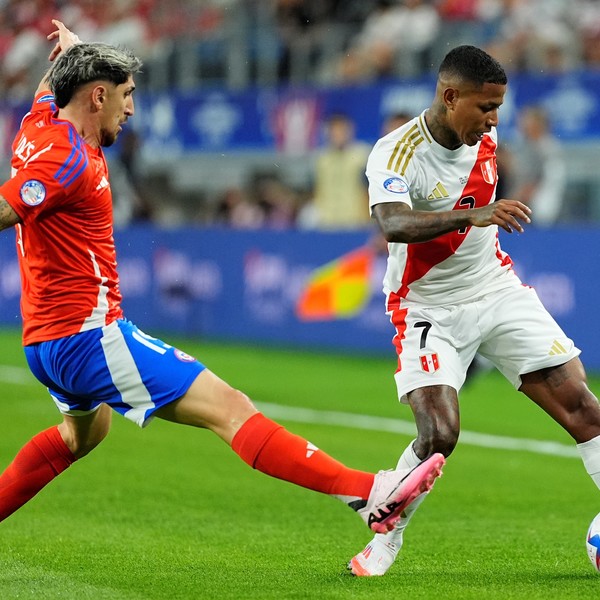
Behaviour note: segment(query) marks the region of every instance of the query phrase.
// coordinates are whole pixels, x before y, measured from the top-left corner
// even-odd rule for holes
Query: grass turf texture
[[[588,524],[600,508],[600,494],[577,459],[459,445],[445,468],[445,474],[408,529],[402,557],[384,578],[358,579],[347,574],[345,564],[371,537],[359,518],[335,500],[253,472],[212,434],[156,420],[144,431],[115,415],[113,431],[101,446],[54,481],[32,501],[0,525],[0,598],[121,600],[254,598],[367,599],[394,597],[417,599],[564,599],[597,598],[600,593],[600,578],[593,570],[585,553],[584,538]],[[194,354],[225,379],[258,401],[411,420],[409,409],[396,403],[392,377],[393,359],[345,357],[269,349],[178,341],[182,349]],[[461,400],[463,430],[571,443],[567,435],[527,399],[513,390],[498,374],[483,375],[464,390]],[[313,424],[283,423],[351,466],[373,470],[392,467],[410,438],[403,435]],[[57,412],[42,386],[32,380],[30,384],[2,382],[0,464],[5,467],[24,442],[38,431],[57,422]],[[1,332],[0,337],[0,365],[25,366],[17,332]],[[591,378],[592,388],[600,394],[600,378]]]

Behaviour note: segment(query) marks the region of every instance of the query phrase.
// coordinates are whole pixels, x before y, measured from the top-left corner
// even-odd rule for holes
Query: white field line
[[[271,418],[303,423],[328,425],[373,431],[396,433],[411,436],[416,436],[416,429],[413,422],[396,419],[333,411],[327,411],[281,405],[261,402],[256,402],[257,407]],[[581,457],[576,447],[556,442],[535,440],[492,435],[462,430],[460,436],[460,443],[474,446],[506,450],[515,450],[562,457],[577,458]],[[28,369],[19,367],[0,365],[0,381],[7,383],[27,385],[36,383],[35,379]]]
[[[0,365],[0,381],[7,383],[27,385],[36,383],[37,381],[28,369],[20,367]]]
[[[403,420],[332,411],[326,411],[303,408],[284,406],[276,404],[256,402],[257,407],[271,418],[303,423],[331,425],[373,431],[397,433],[416,437],[416,429],[414,423]],[[556,442],[516,438],[478,433],[462,430],[459,443],[482,447],[506,450],[526,451],[541,454],[572,458],[581,458],[576,447]]]

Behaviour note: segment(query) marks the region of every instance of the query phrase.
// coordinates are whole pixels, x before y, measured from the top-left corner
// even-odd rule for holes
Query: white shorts
[[[459,391],[465,380],[467,370],[477,352],[490,360],[518,390],[521,385],[521,375],[544,368],[562,365],[581,353],[544,307],[533,288],[518,285],[457,305],[429,307],[419,304],[401,302],[401,307],[387,313],[396,329],[394,340],[398,356],[398,366],[395,376],[399,400],[406,403],[408,393],[418,388],[435,385],[448,385]]]

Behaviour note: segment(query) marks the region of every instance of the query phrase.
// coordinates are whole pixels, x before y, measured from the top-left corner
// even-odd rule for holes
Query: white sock
[[[428,494],[424,493],[419,496],[403,511],[402,516],[392,531],[386,534],[376,534],[374,538],[387,544],[392,543],[399,548],[402,544],[402,539],[403,533],[411,518],[414,513]],[[401,472],[405,471],[407,475],[411,470],[418,466],[422,461],[416,454],[413,447],[415,440],[413,440],[404,451],[398,461],[396,469]]]
[[[422,461],[416,454],[413,447],[416,440],[413,440],[408,446],[403,453],[399,459],[397,465],[396,469],[401,470],[406,469],[407,474],[413,469],[417,467]]]
[[[577,445],[577,447],[581,455],[586,470],[600,490],[600,436],[598,436],[588,441]]]

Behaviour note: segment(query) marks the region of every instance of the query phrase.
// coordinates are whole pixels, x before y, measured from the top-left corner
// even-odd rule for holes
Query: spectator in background
[[[547,114],[545,110],[538,106],[530,106],[522,109],[518,116],[519,139],[513,150],[514,159],[512,163],[513,190],[510,197],[529,205],[533,211],[532,223],[539,226],[547,226],[556,223],[560,218],[564,202],[566,169],[560,143],[551,133]]]
[[[416,75],[426,70],[430,51],[440,27],[440,17],[435,8],[426,0],[378,0],[375,10],[369,15],[362,29],[352,42],[350,48],[341,61],[339,78],[343,81],[365,80],[395,75],[408,76]]]
[[[579,4],[576,21],[582,44],[582,57],[584,64],[588,67],[596,69],[600,68],[600,3],[596,0],[581,0]]]
[[[384,136],[405,124],[406,123],[413,118],[414,115],[404,111],[399,111],[388,114],[385,119],[382,126],[382,130],[381,134]]]
[[[46,44],[45,36],[38,29],[35,25],[40,7],[35,0],[27,0],[18,4],[13,2],[6,7],[5,22],[11,36],[3,42],[4,50],[0,67],[2,79],[2,95],[11,99],[20,99],[35,88],[45,69],[45,64],[39,59]],[[7,8],[11,8],[10,13]]]
[[[145,20],[138,11],[138,7],[141,3],[136,0],[103,0],[103,2],[93,3],[98,30],[97,37],[112,45],[129,47],[134,53],[144,59],[148,53],[149,30]]]
[[[367,144],[355,140],[355,124],[346,114],[336,113],[329,117],[326,124],[326,146],[317,157],[315,169],[314,195],[312,205],[314,226],[319,229],[327,230],[338,229],[353,229],[368,226],[370,222],[367,198],[367,183],[365,174],[366,162],[371,147]]]
[[[294,226],[296,216],[297,202],[295,192],[276,174],[268,172],[258,172],[254,175],[250,190],[254,203],[261,209],[263,216],[263,225],[268,228],[275,229],[286,229]]]
[[[331,22],[332,12],[335,7],[335,0],[275,0],[274,7],[275,13],[274,18],[280,43],[280,53],[278,69],[279,78],[284,81],[308,75],[307,70],[315,67],[319,59],[319,51],[323,46],[323,38],[331,34],[329,26]]]
[[[243,187],[233,187],[226,189],[216,203],[214,218],[214,223],[238,229],[256,229],[260,228],[285,229],[293,227],[295,223],[298,199],[294,190],[273,173],[256,171],[252,176],[248,184]]]
[[[232,187],[225,190],[217,203],[214,219],[216,224],[239,229],[256,229],[264,226],[264,215],[259,205],[251,201],[244,189],[237,187]]]
[[[510,66],[513,71],[529,71],[560,72],[575,67],[580,63],[581,49],[577,28],[574,22],[578,2],[559,0],[552,2],[545,0],[503,0],[499,27],[495,38],[491,40],[488,49],[494,57]]]
[[[123,227],[135,222],[153,221],[155,209],[146,190],[145,180],[141,171],[139,153],[142,141],[134,129],[125,129],[120,135],[116,147],[116,152],[112,153],[107,156],[111,174],[111,186],[113,194],[113,215],[115,227]]]

